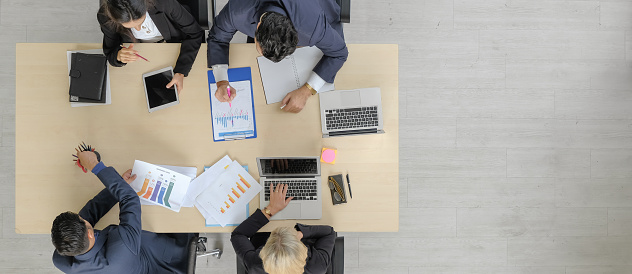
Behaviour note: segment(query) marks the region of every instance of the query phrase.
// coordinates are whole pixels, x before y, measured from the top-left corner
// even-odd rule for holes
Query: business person
[[[174,76],[172,80],[166,87],[170,88],[175,84],[179,93],[183,90],[183,81],[190,71],[204,38],[204,32],[195,19],[186,9],[175,0],[106,0],[98,11],[97,18],[104,36],[103,41],[103,50],[110,64],[116,67],[120,67],[140,59],[137,52],[132,44],[128,47],[123,47],[122,43],[133,43],[137,42],[150,43],[158,42],[181,43],[180,52],[174,68]]]
[[[270,196],[270,203],[263,211],[258,209],[231,233],[231,242],[237,255],[241,258],[250,274],[263,273],[282,273],[286,274],[311,273],[325,273],[330,263],[335,242],[336,234],[332,226],[317,226],[298,224],[294,227],[280,227],[271,232],[267,238],[261,238],[254,234],[260,229],[267,224],[272,216],[284,209],[293,197],[286,198],[288,185],[280,184],[272,188],[274,190]]]
[[[308,46],[316,46],[325,54],[315,67],[306,84],[299,88],[287,94],[281,103],[284,111],[296,113],[301,111],[309,97],[319,92],[325,83],[333,83],[335,76],[347,59],[348,53],[344,38],[340,17],[340,6],[333,0],[231,0],[219,13],[207,39],[208,49],[208,67],[213,69],[214,76],[217,81],[217,90],[215,96],[222,102],[232,101],[236,93],[227,94],[228,81],[227,72],[229,61],[229,43],[235,33],[239,31],[255,39],[256,49],[260,54],[274,62],[278,62],[287,56],[292,54],[297,47]]]
[[[68,273],[186,273],[187,245],[193,234],[158,234],[141,230],[141,207],[139,198],[129,184],[135,179],[136,175],[131,175],[131,170],[126,171],[121,177],[113,167],[107,167],[101,162],[97,161],[97,157],[92,151],[79,152],[78,157],[81,164],[97,176],[106,187],[85,205],[78,214],[70,212],[62,213],[54,220],[51,231],[52,242],[56,249],[53,255],[53,263],[59,270]],[[119,225],[111,225],[102,230],[94,230],[94,226],[116,203],[120,204]]]

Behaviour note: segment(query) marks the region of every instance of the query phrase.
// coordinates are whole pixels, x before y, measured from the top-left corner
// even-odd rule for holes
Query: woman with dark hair
[[[176,62],[174,70],[174,78],[166,87],[176,85],[178,92],[183,91],[183,80],[189,73],[199,50],[200,46],[204,39],[204,32],[195,19],[184,7],[175,0],[105,0],[98,12],[97,17],[104,35],[103,42],[103,50],[109,62],[113,66],[119,67],[138,60],[137,51],[133,49],[133,43],[128,47],[123,47],[121,43],[131,43],[140,42],[151,43],[158,42],[181,43],[180,53]]]

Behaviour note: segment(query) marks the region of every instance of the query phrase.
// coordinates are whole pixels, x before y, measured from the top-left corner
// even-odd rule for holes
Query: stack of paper
[[[187,195],[187,199],[193,199],[195,205],[207,221],[207,226],[212,226],[217,223],[223,227],[227,225],[235,225],[244,221],[248,216],[248,204],[262,189],[261,185],[236,161],[232,161],[227,155],[191,182],[191,186]]]

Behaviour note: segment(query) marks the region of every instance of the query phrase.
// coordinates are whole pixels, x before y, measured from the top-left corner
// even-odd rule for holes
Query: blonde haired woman
[[[267,224],[272,216],[284,209],[293,197],[286,197],[287,191],[287,184],[271,185],[273,191],[270,196],[270,203],[263,211],[259,209],[235,229],[231,236],[231,241],[236,253],[243,261],[249,274],[261,273],[278,274],[325,273],[330,263],[336,236],[334,229],[330,226],[314,226],[298,224],[293,228],[289,227],[279,227],[269,234],[264,246],[256,246],[256,243],[266,239],[257,238],[260,234],[255,235],[259,229]]]

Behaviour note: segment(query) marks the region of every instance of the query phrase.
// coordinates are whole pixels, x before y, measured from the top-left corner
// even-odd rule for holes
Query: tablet
[[[169,67],[143,74],[143,80],[145,91],[148,109],[150,113],[162,109],[179,104],[179,100],[175,83],[169,90],[166,86],[173,78],[173,70],[171,66]]]

